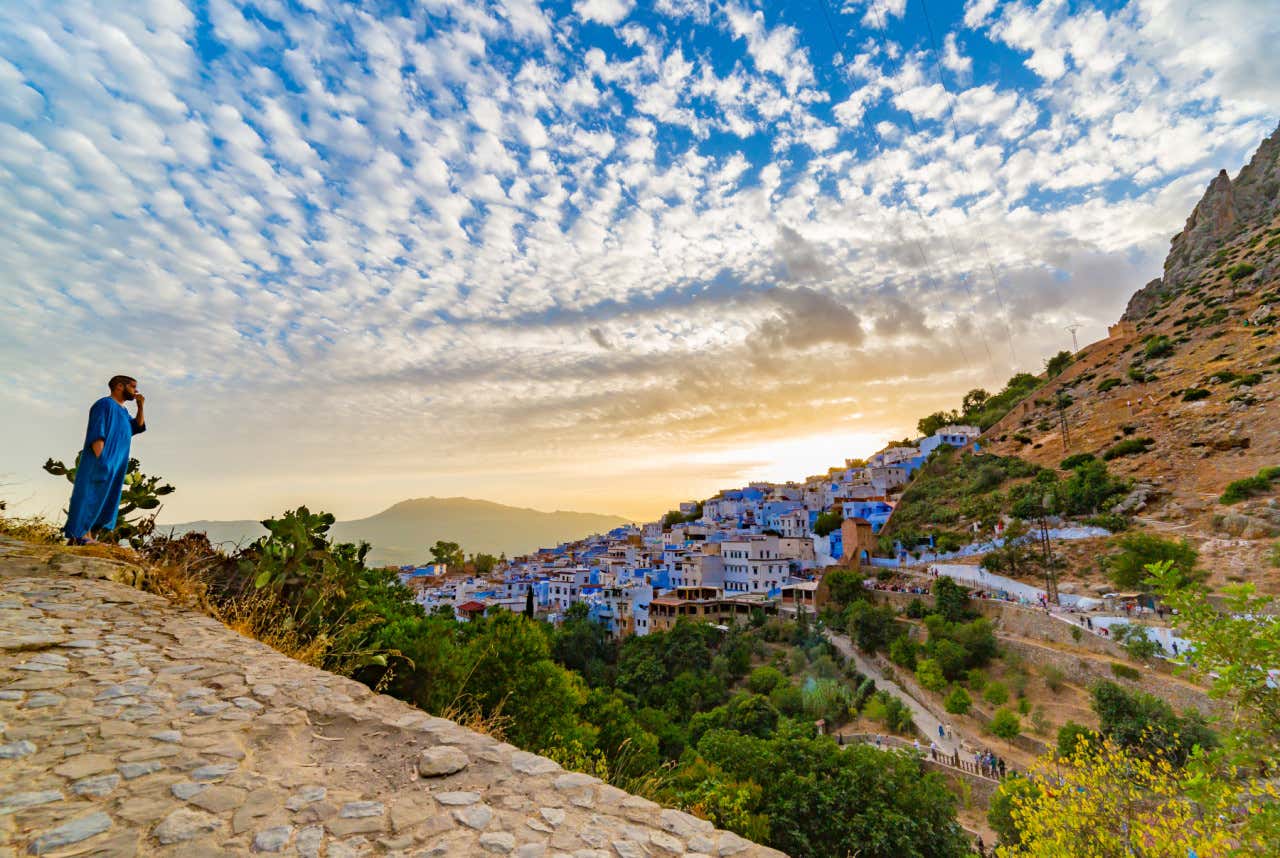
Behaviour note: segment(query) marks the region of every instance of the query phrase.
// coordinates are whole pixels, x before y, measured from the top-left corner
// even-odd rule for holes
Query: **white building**
[[[782,556],[777,536],[754,536],[744,540],[725,541],[722,545],[721,552],[724,564],[724,589],[726,594],[743,593],[763,593],[781,586],[789,576],[789,561]]]
[[[920,453],[927,456],[944,444],[954,447],[964,447],[977,439],[982,432],[977,426],[959,425],[948,425],[940,428],[931,436],[920,441],[919,445]]]

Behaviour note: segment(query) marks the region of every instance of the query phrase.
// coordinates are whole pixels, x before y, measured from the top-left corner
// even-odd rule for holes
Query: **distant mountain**
[[[402,501],[371,517],[336,523],[330,532],[339,541],[366,541],[372,544],[370,563],[402,565],[430,560],[429,547],[439,540],[456,541],[469,553],[483,552],[513,556],[611,529],[629,522],[617,516],[566,511],[547,512],[461,497],[449,498],[430,497]],[[246,544],[266,533],[259,522],[248,520],[233,521],[200,521],[161,525],[178,532],[203,531],[216,543]]]

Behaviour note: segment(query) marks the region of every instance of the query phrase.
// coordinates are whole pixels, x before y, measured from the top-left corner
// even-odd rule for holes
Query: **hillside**
[[[1147,495],[1136,512],[1157,527],[1175,527],[1213,539],[1244,538],[1252,542],[1280,535],[1280,511],[1274,501],[1280,481],[1256,477],[1263,469],[1280,465],[1280,238],[1280,129],[1276,130],[1234,180],[1220,172],[1172,244],[1163,276],[1137,292],[1109,338],[1082,348],[1071,365],[1022,402],[983,435],[983,447],[992,453],[1017,456],[1050,468],[1072,453],[1112,454],[1107,466],[1116,474],[1134,479]],[[1251,490],[1231,504],[1219,501],[1231,482],[1253,478]],[[1260,544],[1237,546],[1244,554],[1261,553]],[[1059,413],[1059,394],[1065,394],[1070,404]],[[1248,557],[1235,565],[1250,566]]]
[[[625,519],[610,515],[564,511],[546,512],[461,497],[449,498],[431,497],[405,500],[371,517],[336,523],[332,529],[333,538],[342,541],[368,541],[374,546],[370,556],[370,563],[400,565],[430,560],[429,547],[439,540],[458,542],[468,553],[482,552],[512,556],[611,529],[627,523]],[[207,533],[213,542],[243,544],[264,535],[265,531],[257,521],[196,521],[161,526],[178,532],[199,531]]]

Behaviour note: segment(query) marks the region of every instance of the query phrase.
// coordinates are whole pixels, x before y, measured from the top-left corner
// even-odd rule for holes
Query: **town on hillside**
[[[494,608],[529,612],[558,623],[575,604],[584,604],[590,615],[618,638],[668,629],[680,618],[725,625],[746,621],[755,616],[817,609],[823,572],[830,567],[873,566],[882,530],[893,514],[899,495],[925,461],[942,446],[980,453],[978,426],[947,425],[911,444],[896,441],[864,461],[854,459],[802,482],[754,482],[699,502],[685,502],[658,521],[622,527],[500,563],[489,576],[457,573],[444,564],[402,567],[401,578],[427,611],[446,610],[463,622]],[[896,544],[887,547],[896,558],[931,547]]]

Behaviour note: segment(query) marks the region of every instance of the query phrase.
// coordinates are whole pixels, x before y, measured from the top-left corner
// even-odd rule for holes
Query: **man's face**
[[[137,391],[137,382],[126,382],[122,388],[122,394],[124,401],[131,401],[135,399]]]

